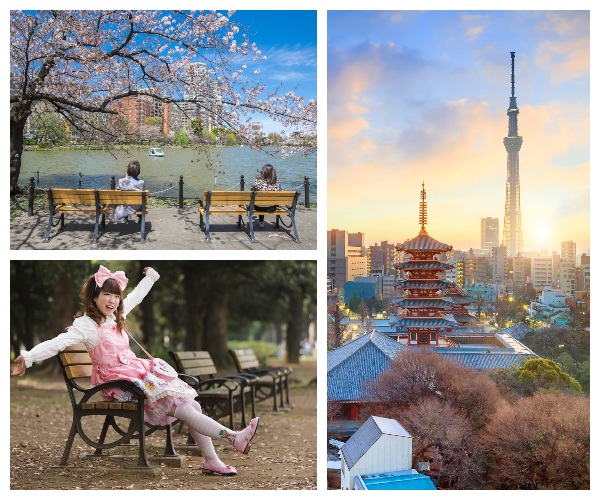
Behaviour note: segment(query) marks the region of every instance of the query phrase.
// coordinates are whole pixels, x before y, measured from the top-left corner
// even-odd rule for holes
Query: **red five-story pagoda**
[[[437,255],[452,250],[452,246],[440,242],[429,236],[425,228],[427,221],[426,192],[422,185],[419,221],[422,227],[417,237],[396,246],[396,252],[405,252],[410,256],[409,260],[395,265],[396,269],[404,272],[408,278],[397,280],[394,284],[396,290],[402,289],[393,303],[398,309],[398,314],[390,318],[390,326],[398,327],[398,340],[409,345],[430,346],[447,345],[445,334],[459,324],[442,316],[443,311],[449,307],[449,301],[441,297],[439,292],[454,286],[451,282],[440,279],[439,274],[454,267],[437,260]]]

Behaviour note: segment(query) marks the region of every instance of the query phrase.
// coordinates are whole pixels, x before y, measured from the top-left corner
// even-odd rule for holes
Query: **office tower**
[[[499,246],[499,218],[486,217],[481,219],[481,249],[486,250],[491,250],[494,248]]]

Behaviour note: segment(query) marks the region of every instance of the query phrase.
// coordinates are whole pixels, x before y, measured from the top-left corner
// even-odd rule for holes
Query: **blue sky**
[[[232,20],[248,28],[250,39],[256,43],[263,55],[267,56],[267,61],[259,61],[260,77],[270,88],[274,88],[281,84],[284,92],[296,89],[296,93],[304,97],[306,101],[317,98],[317,14],[315,10],[310,11],[278,10],[257,10],[253,11],[239,10],[232,16]],[[280,126],[264,118],[256,118],[264,123],[265,133],[280,130]]]
[[[429,212],[429,234],[460,249],[480,246],[480,218],[490,216],[503,222],[507,156],[502,141],[508,130],[507,110],[510,94],[510,51],[515,51],[516,93],[519,110],[519,133],[524,139],[520,155],[521,208],[524,251],[556,250],[562,240],[575,240],[578,253],[589,251],[590,71],[589,12],[583,11],[329,11],[328,16],[328,227],[363,232],[370,243],[386,240],[397,242],[415,236],[419,229],[417,220],[420,185],[425,180]],[[373,212],[361,211],[356,200],[366,194]]]

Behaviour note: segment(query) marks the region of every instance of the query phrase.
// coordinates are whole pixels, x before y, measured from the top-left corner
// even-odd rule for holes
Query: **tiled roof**
[[[452,283],[442,280],[437,279],[425,280],[417,280],[414,279],[410,280],[394,280],[394,286],[399,287],[405,289],[411,289],[415,288],[422,289],[435,289],[448,288],[452,286]]]
[[[404,327],[410,328],[411,327],[425,327],[429,328],[434,327],[454,327],[458,325],[455,321],[451,321],[441,318],[401,318],[393,322],[390,322],[391,326]]]
[[[531,357],[535,357],[535,354],[511,353],[503,352],[499,353],[491,352],[476,352],[460,351],[459,349],[443,348],[431,348],[436,352],[445,358],[455,361],[466,367],[473,368],[479,370],[489,370],[497,368],[511,368],[513,365],[520,366]]]
[[[400,351],[408,348],[382,334],[374,333],[368,333],[341,347],[327,352],[327,388],[328,400],[335,401],[365,401],[369,399],[362,396],[362,387],[365,382],[377,379],[389,366],[390,360]]]
[[[423,298],[414,299],[404,298],[393,298],[392,301],[392,305],[403,308],[419,308],[429,307],[436,308],[449,308],[452,304],[450,300],[441,299],[437,298],[429,298],[431,299]]]
[[[348,440],[340,450],[343,457],[350,470],[358,461],[383,434],[407,438],[413,437],[395,420],[381,417],[371,416]]]
[[[407,240],[403,243],[396,245],[396,250],[399,251],[415,250],[432,251],[437,253],[450,251],[452,250],[452,246],[438,241],[428,235],[423,235],[421,234],[411,240]]]
[[[522,340],[526,333],[533,331],[530,327],[523,323],[519,323],[519,324],[499,331],[498,333],[506,333],[518,340]]]
[[[445,263],[435,260],[431,261],[415,260],[410,260],[395,265],[396,269],[408,270],[419,269],[436,270],[434,269],[445,270],[452,269],[455,267],[453,265]]]

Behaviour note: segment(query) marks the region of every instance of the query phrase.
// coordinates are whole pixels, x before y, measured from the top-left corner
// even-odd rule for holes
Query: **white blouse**
[[[67,331],[52,339],[42,342],[29,351],[22,350],[20,353],[24,360],[27,368],[31,367],[33,363],[47,359],[55,355],[67,347],[78,343],[83,342],[88,350],[92,349],[97,345],[98,339],[98,334],[97,323],[92,319],[86,315],[76,318],[71,326],[67,328]],[[124,312],[124,317],[136,306],[140,304],[160,276],[154,269],[148,268],[146,275],[132,292],[123,300]],[[103,325],[112,326],[116,324],[116,318],[114,313],[103,320]]]

